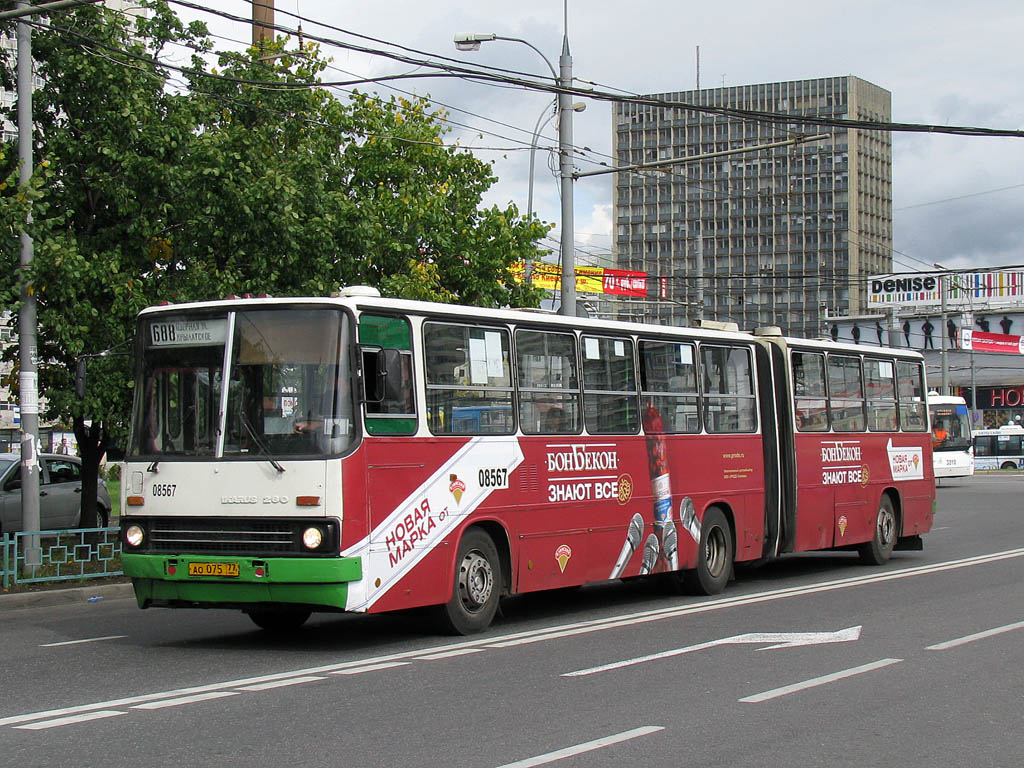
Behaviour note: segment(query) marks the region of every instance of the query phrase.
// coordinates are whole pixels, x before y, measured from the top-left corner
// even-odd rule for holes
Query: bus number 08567
[[[478,482],[481,488],[503,489],[508,487],[508,468],[485,468],[478,471]]]

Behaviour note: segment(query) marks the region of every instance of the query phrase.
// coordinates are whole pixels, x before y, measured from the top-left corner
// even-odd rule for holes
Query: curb
[[[89,602],[90,598],[109,599],[125,599],[134,597],[133,587],[129,581],[125,583],[110,584],[62,589],[53,589],[13,593],[0,596],[0,611]]]

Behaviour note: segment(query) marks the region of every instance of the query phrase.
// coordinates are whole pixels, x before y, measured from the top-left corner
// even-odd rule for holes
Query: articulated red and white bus
[[[654,574],[692,592],[714,594],[725,588],[736,562],[762,561],[789,552],[851,548],[869,563],[884,564],[894,548],[918,549],[932,524],[935,493],[923,361],[917,352],[784,338],[773,328],[756,333],[669,327],[385,299],[364,288],[333,298],[248,299],[163,306],[144,310],[139,316],[133,429],[122,482],[122,561],[141,606],[237,608],[267,629],[296,628],[314,611],[380,612],[430,605],[450,630],[469,634],[488,627],[501,596]]]

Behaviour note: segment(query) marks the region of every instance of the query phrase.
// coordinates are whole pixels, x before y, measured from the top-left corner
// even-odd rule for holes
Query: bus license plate
[[[206,577],[237,577],[240,575],[239,568],[239,564],[235,562],[190,562],[188,565],[188,574],[191,578],[193,576]]]

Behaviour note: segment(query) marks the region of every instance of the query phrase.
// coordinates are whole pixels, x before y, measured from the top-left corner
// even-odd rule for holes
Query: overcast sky
[[[1018,52],[1024,28],[1024,3],[1019,0],[905,0],[901,2],[802,0],[713,3],[677,0],[568,0],[568,35],[577,85],[597,84],[601,89],[653,94],[696,87],[696,50],[699,45],[701,87],[729,86],[846,75],[859,76],[892,92],[893,122],[1017,129],[1024,127],[1024,73]],[[955,268],[1024,264],[1024,138],[989,138],[895,134],[893,144],[894,259],[896,271],[920,270],[936,261]],[[475,65],[497,66],[550,78],[550,71],[537,52],[518,42],[492,41],[472,53],[456,52],[452,39],[456,33],[492,33],[529,40],[557,67],[563,34],[563,0],[430,0],[276,0],[278,25],[293,26],[298,13],[307,32],[374,48],[386,48],[314,22]],[[431,97],[449,110],[457,126],[447,139],[467,147],[503,149],[478,153],[493,163],[499,180],[484,202],[527,209],[530,144],[535,124],[551,100],[546,94],[452,79],[395,80],[392,87]],[[608,266],[612,232],[611,175],[580,179],[575,185],[575,230],[582,261]],[[592,99],[574,121],[574,145],[590,149],[577,157],[577,167],[585,172],[612,152],[611,106]],[[557,138],[551,124],[542,131],[535,160],[534,211],[557,226],[560,219],[559,184],[548,167]],[[426,71],[384,59],[325,46],[333,62],[324,79]],[[251,39],[249,27],[177,6],[183,18],[203,18],[216,36],[243,41]],[[249,18],[252,6],[245,0],[207,0],[208,7]],[[388,98],[397,91],[382,85],[363,87]],[[226,39],[217,39],[219,47],[240,47]]]

